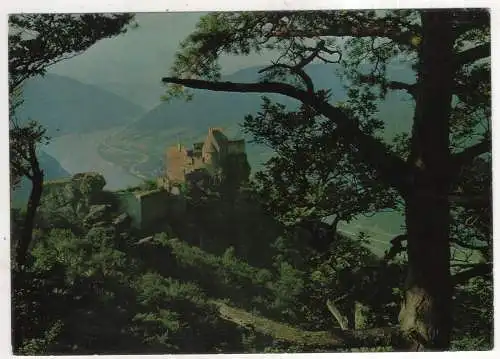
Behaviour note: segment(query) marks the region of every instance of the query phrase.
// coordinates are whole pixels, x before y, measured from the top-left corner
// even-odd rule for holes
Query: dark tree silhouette
[[[402,10],[398,11],[335,11],[313,12],[225,13],[202,17],[197,28],[182,44],[170,77],[163,78],[164,84],[169,84],[169,95],[179,95],[186,87],[206,90],[248,93],[277,93],[297,99],[318,114],[330,120],[335,127],[334,142],[352,149],[356,161],[367,165],[377,173],[377,178],[396,191],[404,202],[407,235],[408,274],[400,314],[400,330],[412,350],[444,350],[449,348],[452,323],[452,302],[453,281],[450,269],[450,242],[451,208],[477,199],[485,201],[491,193],[466,193],[456,190],[456,179],[475,157],[491,153],[490,138],[490,66],[489,13],[482,10]],[[404,144],[406,153],[394,150],[366,127],[379,120],[369,108],[377,96],[383,97],[391,90],[403,90],[412,96],[415,106],[413,127]],[[268,75],[259,83],[242,83],[220,82],[219,56],[224,53],[244,55],[272,48],[281,54],[265,71]],[[340,61],[352,83],[351,99],[355,105],[348,110],[330,103],[327,92],[315,88],[303,68],[313,61],[328,63]],[[399,61],[416,71],[416,83],[392,82],[387,76],[387,66],[392,61]],[[297,77],[297,83],[291,84],[283,79],[284,72]]]

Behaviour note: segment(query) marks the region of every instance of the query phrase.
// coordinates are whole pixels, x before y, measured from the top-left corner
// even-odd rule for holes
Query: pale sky
[[[102,40],[81,55],[57,64],[52,67],[49,72],[74,78],[85,83],[100,85],[107,85],[107,88],[118,91],[131,91],[134,87],[139,92],[150,92],[156,88],[162,89],[160,81],[163,76],[167,75],[174,59],[174,55],[179,47],[179,43],[193,31],[198,20],[202,13],[140,13],[135,17],[140,27],[130,30],[125,34],[114,38]],[[272,55],[252,55],[244,57],[225,57],[221,59],[223,74],[231,74],[242,68],[259,65],[268,64]],[[133,97],[129,92],[126,97]]]

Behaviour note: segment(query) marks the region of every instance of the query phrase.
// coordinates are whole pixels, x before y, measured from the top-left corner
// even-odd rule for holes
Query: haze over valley
[[[493,346],[493,280],[490,16],[489,9],[423,9],[260,11],[200,13],[26,13],[9,15],[8,54],[10,194],[11,347],[16,355],[207,354],[242,353],[490,350]]]
[[[167,41],[157,34],[173,26],[155,14],[139,14],[138,19],[139,27],[121,36],[100,41],[84,54],[53,66],[45,77],[28,81],[25,91],[25,101],[20,112],[23,118],[34,118],[47,127],[51,141],[43,150],[58,162],[59,166],[70,174],[89,171],[101,172],[107,181],[106,188],[113,190],[137,185],[148,178],[153,178],[163,171],[165,149],[180,142],[187,146],[202,139],[208,127],[222,127],[229,137],[241,137],[246,139],[247,155],[254,174],[273,155],[269,148],[252,142],[252,138],[242,132],[240,126],[246,115],[255,114],[260,110],[261,95],[195,91],[194,99],[188,102],[178,99],[163,103],[160,98],[163,92],[160,80],[166,73],[178,45],[176,41]],[[410,98],[402,92],[395,92],[380,107],[380,111],[386,122],[383,136],[390,140],[395,134],[408,130],[412,111]],[[226,71],[222,81],[253,82],[259,79],[259,71],[273,53],[262,56],[225,57],[221,60]],[[337,65],[313,64],[306,69],[318,88],[332,89],[334,103],[347,98],[345,84],[339,76]],[[192,29],[200,15],[187,14],[178,18],[172,17],[174,22],[183,24],[173,36],[180,42]],[[402,224],[400,214],[392,214],[391,226],[372,234],[385,244]],[[396,64],[388,72],[393,79],[412,81],[414,76],[412,72]],[[347,232],[358,233],[360,228],[374,222],[361,219],[343,226]],[[274,95],[270,96],[291,108],[296,108],[298,103],[284,96]],[[44,163],[48,178],[52,178],[52,167]]]
[[[100,41],[82,55],[53,66],[45,77],[28,81],[25,90],[25,100],[20,113],[23,119],[34,118],[46,127],[51,140],[43,149],[68,174],[89,171],[99,172],[106,178],[106,189],[114,190],[137,185],[146,179],[158,176],[164,167],[165,148],[180,143],[187,146],[202,139],[208,127],[222,127],[229,137],[245,137],[248,158],[254,174],[273,155],[269,148],[252,142],[252,138],[241,131],[240,126],[245,116],[259,112],[262,95],[199,91],[195,90],[193,100],[189,102],[180,99],[164,102],[160,99],[163,92],[160,80],[168,71],[168,64],[177,49],[176,41],[165,47],[165,39],[151,35],[169,25],[154,14],[143,14],[138,16],[139,27],[122,36]],[[412,103],[404,92],[394,92],[378,108],[385,121],[385,130],[381,135],[389,140],[396,134],[409,130],[412,113]],[[222,81],[253,82],[259,79],[259,71],[273,53],[262,56],[226,57],[221,60],[226,70],[235,72],[223,74]],[[312,64],[305,68],[317,87],[332,90],[333,103],[346,100],[346,84],[338,75],[338,65]],[[340,226],[347,232],[355,234],[372,226],[374,238],[385,243],[398,233],[402,223],[402,216],[394,213],[383,229],[373,227],[378,218],[361,219]],[[395,63],[389,70],[389,76],[397,80],[413,81],[414,73]],[[284,96],[273,95],[269,97],[293,109],[299,103]],[[189,13],[182,22],[188,34],[198,17]],[[53,178],[52,167],[42,161],[48,178]],[[139,58],[136,43],[145,48]],[[176,33],[179,42],[183,34]]]
[[[272,151],[265,146],[252,142],[252,138],[241,131],[241,123],[246,115],[255,114],[260,110],[261,96],[257,95],[196,91],[192,101],[186,102],[180,99],[161,103],[148,110],[133,103],[131,98],[125,98],[97,85],[89,85],[65,76],[49,74],[43,78],[32,79],[26,87],[26,94],[21,113],[24,117],[36,119],[46,127],[51,140],[42,150],[54,159],[65,174],[93,171],[101,173],[106,178],[106,189],[114,190],[137,185],[145,180],[160,175],[164,165],[165,149],[180,142],[187,146],[202,139],[208,127],[222,127],[230,138],[246,138],[247,155],[254,174],[272,155]],[[390,239],[399,232],[402,222],[401,215],[393,213],[383,229],[374,227],[379,217],[360,219],[348,224],[341,224],[340,228],[348,234],[356,235],[361,231],[370,232],[375,240],[374,251],[382,253]],[[401,93],[388,98],[380,107],[381,114],[388,119],[384,136],[389,139],[395,134],[408,129],[411,112],[411,102],[401,102],[405,95]],[[334,68],[326,65],[310,65],[308,72],[318,85],[325,88],[332,84],[333,98],[337,101],[345,101],[346,93]],[[242,69],[222,79],[228,81],[249,82],[258,80],[260,66]],[[60,172],[42,158],[48,180],[57,177]],[[283,96],[275,95],[269,97],[294,109],[298,103]],[[408,77],[412,75],[395,68],[393,76]],[[26,189],[22,189],[23,194],[26,199]]]

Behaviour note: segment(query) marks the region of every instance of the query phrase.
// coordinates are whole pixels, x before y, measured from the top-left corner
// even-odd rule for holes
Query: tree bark
[[[451,107],[453,75],[453,35],[449,11],[424,11],[422,15],[423,39],[420,51],[420,63],[418,77],[415,116],[412,137],[412,147],[408,162],[412,169],[412,189],[405,198],[406,206],[407,246],[409,271],[406,283],[405,293],[399,317],[402,331],[407,335],[410,350],[445,350],[449,348],[452,323],[451,303],[452,291],[452,283],[450,271],[450,250],[449,237],[450,209],[448,197],[450,182],[449,120]]]

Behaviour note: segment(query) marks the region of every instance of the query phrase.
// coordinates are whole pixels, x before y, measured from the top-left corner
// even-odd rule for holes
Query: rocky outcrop
[[[98,204],[100,205],[92,205],[89,207],[89,211],[87,215],[84,217],[83,221],[84,225],[89,226],[91,226],[99,222],[106,221],[110,216],[110,205],[102,204]]]
[[[99,205],[95,204],[97,198],[99,198],[106,183],[104,178],[100,173],[79,173],[70,178],[45,182],[43,188],[43,192],[40,206],[38,212],[38,219],[39,223],[42,227],[50,222],[50,226],[69,226],[69,228],[77,228],[94,223],[104,219],[105,213],[108,208],[106,205]]]
[[[122,231],[127,229],[130,228],[132,221],[131,217],[126,213],[123,213],[113,219],[112,224],[116,227],[118,231]]]

